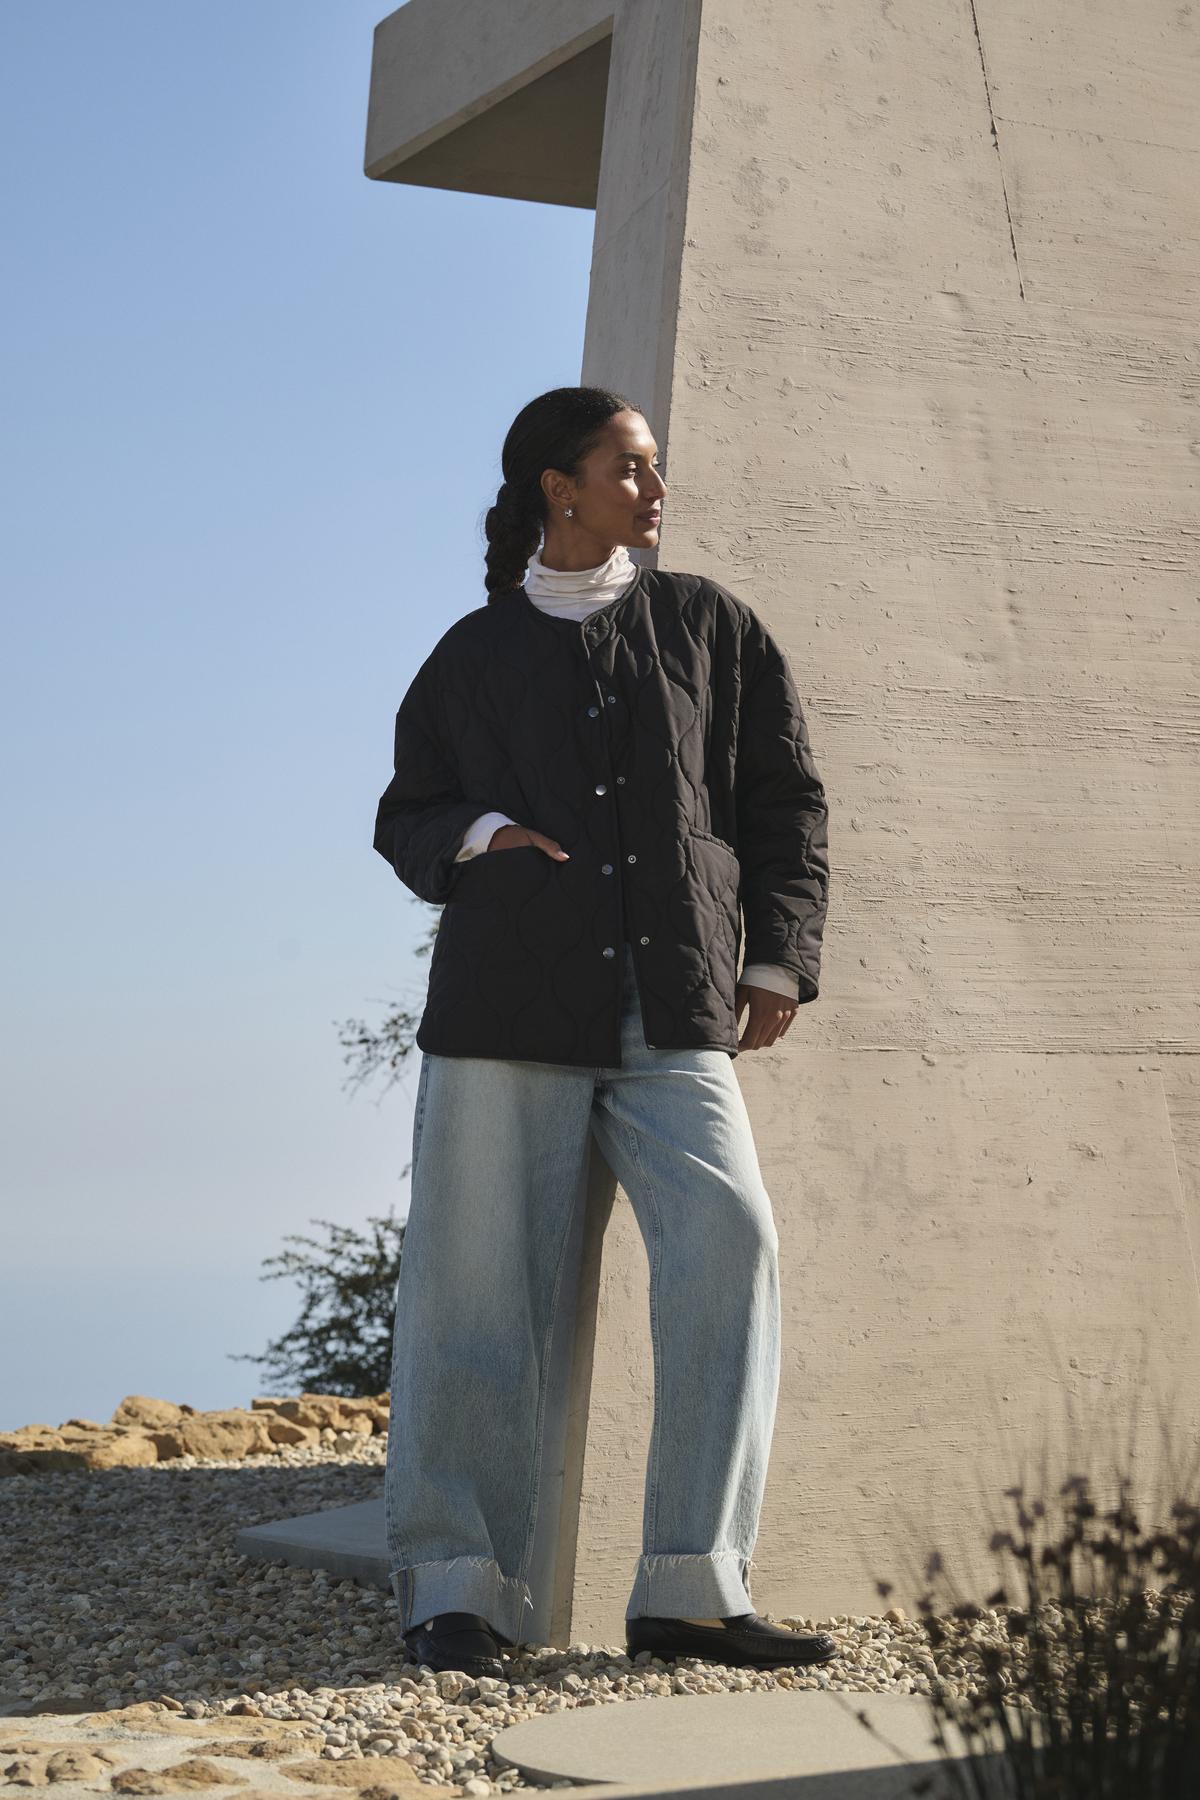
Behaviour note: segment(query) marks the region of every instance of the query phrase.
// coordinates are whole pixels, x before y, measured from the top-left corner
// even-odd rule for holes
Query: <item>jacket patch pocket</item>
[[[560,865],[553,865],[545,852],[535,845],[521,845],[506,849],[481,852],[458,866],[449,902],[457,904],[490,905],[500,896],[521,892],[531,897],[541,890],[548,876],[557,872]]]
[[[696,897],[696,915],[702,923],[703,946],[712,980],[726,995],[732,1006],[740,941],[739,897],[741,872],[739,861],[731,846],[710,833],[692,829],[687,838],[688,860],[695,885],[700,890]]]
[[[733,848],[724,840],[708,832],[693,828],[688,834],[702,843],[714,846],[734,862],[738,863],[737,855]]]

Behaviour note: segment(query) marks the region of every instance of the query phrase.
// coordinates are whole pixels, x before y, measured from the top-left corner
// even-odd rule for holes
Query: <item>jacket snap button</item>
[[[603,955],[608,958],[612,958],[615,954],[615,950],[613,946],[606,946],[603,950]]]
[[[639,941],[643,945],[648,944],[650,940],[648,936],[642,936]]]
[[[613,865],[610,863],[606,863],[602,865],[602,873],[609,876],[613,871]]]
[[[611,694],[606,696],[607,704],[614,704],[616,701],[616,696]]]
[[[595,793],[598,795],[604,795],[607,791],[607,786],[603,782],[595,785]]]
[[[625,780],[626,778],[622,775],[618,775],[616,779],[617,779],[617,784],[621,785],[625,784]]]
[[[635,863],[637,859],[636,854],[629,854],[627,857],[627,861],[630,863]]]
[[[593,705],[588,708],[588,716],[593,718],[598,716],[600,710],[598,706]]]

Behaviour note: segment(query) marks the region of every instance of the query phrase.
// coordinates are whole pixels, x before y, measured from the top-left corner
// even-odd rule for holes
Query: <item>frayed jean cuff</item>
[[[474,1555],[394,1567],[388,1577],[400,1611],[400,1629],[403,1634],[437,1614],[454,1610],[479,1614],[510,1646],[524,1641],[525,1623],[533,1604],[528,1586],[521,1578],[506,1576],[492,1557]]]
[[[751,1560],[734,1551],[721,1551],[705,1554],[652,1554],[639,1557],[626,1617],[702,1618],[735,1616],[753,1610],[748,1584]]]

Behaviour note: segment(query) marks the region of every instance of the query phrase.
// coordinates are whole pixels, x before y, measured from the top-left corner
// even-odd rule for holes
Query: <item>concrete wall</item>
[[[832,892],[822,994],[777,1048],[737,1059],[781,1236],[785,1348],[778,1421],[752,1585],[758,1610],[813,1615],[874,1609],[879,1575],[912,1607],[924,1553],[936,1546],[980,1599],[996,1582],[983,1506],[1011,1521],[1002,1493],[1049,1446],[1052,1471],[1069,1463],[1068,1411],[1081,1420],[1075,1447],[1102,1473],[1101,1428],[1133,1416],[1154,1445],[1153,1395],[1180,1395],[1177,1450],[1195,1446],[1200,1368],[1197,870],[1200,859],[1200,564],[1196,523],[1200,114],[1194,105],[1199,17],[1159,0],[1131,9],[1112,0],[873,0],[704,0],[701,7],[625,9],[617,18],[584,379],[623,384],[660,347],[651,424],[668,461],[661,566],[715,574],[765,616],[788,650],[831,801]],[[605,1243],[576,1576],[575,1637],[616,1636],[639,1543],[651,1391],[646,1256],[622,1196]],[[695,31],[695,102],[662,129],[657,193],[682,209],[669,217],[621,178],[630,223],[619,237],[604,210],[608,147],[621,102],[644,134],[643,82],[614,76],[664,13]],[[678,264],[676,309],[633,316],[614,301],[654,253]]]
[[[830,800],[831,904],[821,993],[778,1047],[737,1058],[781,1238],[785,1348],[778,1416],[751,1590],[758,1610],[818,1617],[877,1608],[877,1577],[911,1610],[933,1548],[977,1600],[1009,1573],[985,1552],[990,1524],[1012,1522],[1003,1489],[1084,1468],[1102,1479],[1131,1422],[1153,1453],[1158,1403],[1175,1411],[1174,1453],[1196,1451],[1200,1378],[1200,1079],[1197,1068],[1200,955],[1200,537],[1196,519],[1200,124],[1195,98],[1200,15],[1161,0],[669,0],[410,0],[377,28],[365,171],[376,178],[597,206],[582,380],[624,389],[645,407],[667,465],[661,566],[712,573],[756,607],[788,649]],[[619,1641],[641,1528],[652,1385],[645,1253],[623,1194],[605,1227],[612,1177],[594,1163],[572,1313],[562,1321],[538,1552],[539,1620],[552,1640]]]

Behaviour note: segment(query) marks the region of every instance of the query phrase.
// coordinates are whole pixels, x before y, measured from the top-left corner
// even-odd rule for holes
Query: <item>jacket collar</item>
[[[545,612],[535,604],[523,585],[511,591],[513,607],[543,626],[558,633],[578,633],[583,629],[609,623],[628,605],[633,603],[647,591],[647,579],[651,572],[646,566],[641,565],[635,580],[624,592],[594,611],[584,620],[568,619]]]

